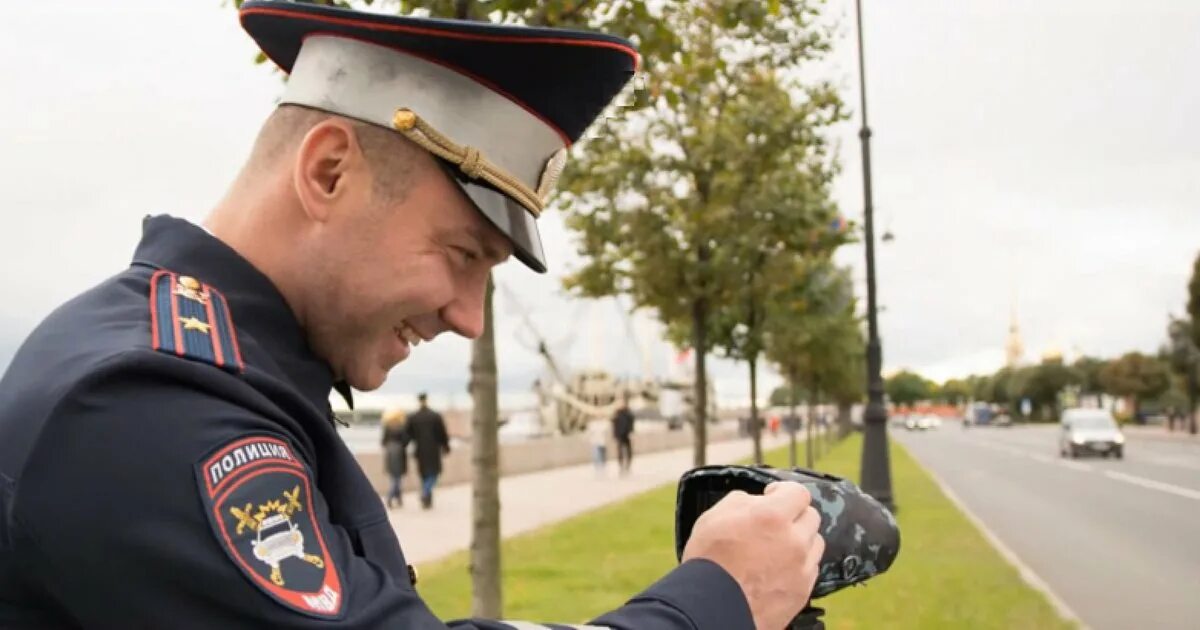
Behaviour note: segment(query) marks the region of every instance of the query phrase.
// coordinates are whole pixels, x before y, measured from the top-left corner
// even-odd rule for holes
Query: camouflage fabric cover
[[[899,551],[900,537],[898,525],[891,512],[848,480],[824,473],[800,468],[779,469],[763,466],[705,466],[686,472],[679,484],[676,513],[676,554],[680,559],[696,518],[730,491],[741,490],[751,494],[761,494],[768,484],[778,481],[794,481],[806,485],[813,498],[813,505],[821,516],[820,532],[826,543],[813,596],[818,598],[883,573],[892,565]]]

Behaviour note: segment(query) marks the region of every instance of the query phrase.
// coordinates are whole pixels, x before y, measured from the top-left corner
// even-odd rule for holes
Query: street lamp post
[[[873,211],[870,159],[870,131],[867,116],[861,0],[856,0],[862,124],[859,134],[862,147],[864,187],[864,220],[866,247],[868,318],[867,364],[867,380],[868,402],[864,415],[864,440],[860,476],[862,488],[890,510],[896,510],[892,489],[886,425],[887,415],[883,399],[884,394],[881,374],[882,354],[877,321]]]

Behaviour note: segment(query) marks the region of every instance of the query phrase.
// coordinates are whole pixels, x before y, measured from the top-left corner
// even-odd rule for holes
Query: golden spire
[[[1006,366],[1012,368],[1017,367],[1022,361],[1024,352],[1024,348],[1020,333],[1016,312],[1016,301],[1014,296],[1011,310],[1009,330],[1005,348],[1006,352]]]

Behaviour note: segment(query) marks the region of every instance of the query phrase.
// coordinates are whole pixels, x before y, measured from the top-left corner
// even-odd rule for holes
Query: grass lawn
[[[869,628],[1068,628],[1041,595],[1029,588],[955,508],[901,448],[893,444],[891,453],[902,540],[901,554],[889,572],[865,584],[821,599],[830,629]],[[674,567],[674,485],[669,485],[503,542],[504,610],[506,618],[579,623],[618,606]],[[419,591],[441,619],[464,618],[469,612],[471,593],[465,551],[422,569]],[[854,434],[819,461],[818,468],[857,480],[861,438]],[[768,464],[787,465],[786,448],[767,453]]]

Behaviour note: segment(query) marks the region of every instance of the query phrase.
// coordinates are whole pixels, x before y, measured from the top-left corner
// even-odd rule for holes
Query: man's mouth
[[[403,341],[414,347],[420,344],[423,340],[420,334],[406,322],[402,322],[401,325],[393,328],[394,334]]]

